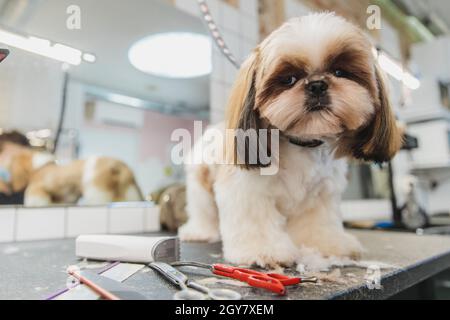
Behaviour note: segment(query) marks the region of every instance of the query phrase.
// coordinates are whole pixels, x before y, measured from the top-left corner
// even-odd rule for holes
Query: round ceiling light
[[[211,57],[212,53],[212,46],[209,37],[200,34],[180,32],[174,33],[163,33],[150,36],[142,39],[133,44],[130,49],[128,54],[131,64],[140,71],[153,75],[169,78],[192,78],[206,75],[211,73],[212,67]]]

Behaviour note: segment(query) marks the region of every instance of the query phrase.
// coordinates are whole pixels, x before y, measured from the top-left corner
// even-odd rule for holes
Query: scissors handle
[[[220,275],[227,277],[233,278],[239,280],[244,281],[246,277],[250,276],[251,275],[261,275],[262,273],[260,272],[248,269],[236,267],[220,264],[213,264],[212,266],[212,270],[215,274]]]
[[[271,291],[280,295],[285,295],[286,293],[286,289],[284,285],[277,279],[269,277],[266,275],[250,275],[245,282],[249,284],[249,285],[253,287],[262,288]]]
[[[267,276],[278,280],[285,286],[289,286],[296,285],[302,282],[302,279],[298,277],[291,277],[279,274],[273,273],[269,273],[271,274],[267,274]]]
[[[236,267],[229,266],[221,264],[215,264],[213,265],[212,266],[212,272],[217,275],[220,275],[226,277],[235,279],[240,281],[247,282],[247,280],[250,276],[254,275],[255,276],[262,276],[266,275],[260,272],[248,269]]]
[[[251,286],[261,288],[277,293],[277,294],[284,295],[286,291],[283,283],[281,282],[283,281],[287,282],[288,277],[281,275],[277,275],[277,277],[272,277],[264,273],[248,269],[242,268],[233,267],[220,264],[214,264],[212,270],[214,274],[219,275],[226,277],[235,279],[240,281],[245,282]],[[296,283],[299,283],[298,279]]]

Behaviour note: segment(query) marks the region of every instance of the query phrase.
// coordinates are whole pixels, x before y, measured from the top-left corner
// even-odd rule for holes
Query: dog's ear
[[[390,102],[388,89],[386,83],[385,76],[376,64],[375,69],[376,86],[373,95],[375,110],[373,117],[367,126],[366,126],[350,136],[342,138],[337,154],[340,155],[348,155],[360,160],[382,163],[390,160],[401,147],[403,140],[403,135],[402,130],[398,127],[394,113]]]
[[[247,114],[255,109],[255,80],[258,61],[258,51],[254,51],[242,65],[232,88],[228,101],[226,119],[227,117],[227,129],[237,129],[244,124],[241,119]]]
[[[227,109],[227,129],[232,129],[227,134],[227,157],[233,164],[240,165],[247,169],[264,167],[269,166],[268,157],[270,157],[270,139],[268,131],[266,138],[261,138],[261,129],[264,129],[258,110],[255,104],[256,98],[256,90],[255,85],[258,69],[258,64],[259,54],[257,48],[248,59],[243,63],[233,87],[230,96]]]

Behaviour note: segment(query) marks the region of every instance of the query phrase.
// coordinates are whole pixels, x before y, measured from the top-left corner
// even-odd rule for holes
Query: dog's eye
[[[349,75],[349,73],[341,69],[337,69],[334,71],[334,75],[339,78],[348,77]]]
[[[298,78],[294,76],[286,76],[288,77],[284,77],[280,78],[280,83],[285,86],[293,86],[296,82],[297,84]]]

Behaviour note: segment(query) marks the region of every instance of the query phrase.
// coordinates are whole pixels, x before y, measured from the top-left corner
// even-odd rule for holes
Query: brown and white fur
[[[90,157],[85,160],[76,160],[64,165],[58,165],[51,154],[37,151],[12,143],[7,142],[2,145],[0,161],[4,167],[8,168],[11,175],[10,187],[13,192],[25,191],[24,201],[25,206],[48,206],[54,204],[75,204],[81,199],[83,205],[98,205],[121,201],[139,201],[143,200],[142,196],[132,171],[126,164],[116,159],[105,157]]]
[[[280,130],[279,171],[274,175],[261,175],[257,165],[245,164],[218,165],[213,163],[187,166],[187,212],[190,220],[179,231],[181,239],[187,241],[223,241],[224,259],[236,264],[270,266],[281,264],[289,265],[297,261],[302,246],[318,249],[324,256],[358,257],[363,249],[356,238],[345,231],[342,224],[340,209],[341,195],[346,187],[347,157],[370,161],[383,162],[392,158],[400,146],[402,139],[391,108],[383,79],[373,55],[371,44],[362,31],[342,18],[330,13],[320,13],[290,20],[272,34],[258,46],[242,66],[230,97],[226,122],[226,129],[253,129],[276,128]],[[321,140],[323,145],[313,148],[291,144],[288,137],[304,141]],[[224,144],[227,154],[236,148],[234,139]],[[319,92],[312,87],[312,83],[318,84]]]

